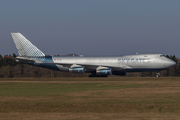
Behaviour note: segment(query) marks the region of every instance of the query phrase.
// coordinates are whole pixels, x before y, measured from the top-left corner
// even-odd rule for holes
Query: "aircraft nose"
[[[168,60],[167,62],[166,60],[166,65],[167,67],[171,67],[176,65],[176,62],[172,60]]]
[[[171,64],[173,65],[171,66],[174,66],[176,65],[176,62],[174,61],[173,60]]]

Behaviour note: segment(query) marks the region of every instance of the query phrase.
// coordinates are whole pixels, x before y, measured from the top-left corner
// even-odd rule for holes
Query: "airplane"
[[[15,58],[12,59],[14,59],[18,62],[35,66],[51,69],[65,72],[80,73],[90,73],[89,77],[107,77],[107,76],[112,74],[113,75],[125,76],[127,72],[140,72],[153,71],[157,72],[156,77],[157,77],[161,76],[160,75],[159,71],[167,69],[177,64],[176,63],[176,62],[166,57],[162,54],[142,54],[128,55],[116,57],[56,57],[50,56],[45,54],[34,45],[20,33],[11,33],[13,39],[19,55]]]

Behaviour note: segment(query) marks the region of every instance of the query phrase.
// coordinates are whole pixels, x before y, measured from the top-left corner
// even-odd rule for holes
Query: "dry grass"
[[[9,120],[10,119],[58,119],[93,119],[97,120],[102,119],[138,119],[145,120],[149,119],[158,120],[180,119],[180,78],[129,78],[124,78],[55,78],[51,79],[41,78],[26,78],[4,79],[0,79],[0,118]],[[20,90],[25,92],[16,93]],[[12,90],[10,93],[8,89]]]
[[[57,120],[179,120],[180,116],[179,114],[166,114],[142,113],[44,113],[46,114],[42,113],[0,113],[0,118],[1,116],[2,120],[16,120],[14,119],[21,120]]]

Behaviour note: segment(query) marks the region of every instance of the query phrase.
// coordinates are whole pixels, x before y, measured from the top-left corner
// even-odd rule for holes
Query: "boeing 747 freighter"
[[[28,40],[20,33],[11,33],[16,47],[20,56],[16,57],[16,61],[27,64],[42,67],[65,72],[82,73],[90,73],[89,77],[105,77],[112,74],[121,76],[126,75],[126,72],[140,72],[151,71],[155,71],[158,73],[157,78],[159,74],[159,71],[169,68],[177,64],[174,61],[168,58],[161,54],[143,54],[129,55],[117,57],[55,57],[46,55]]]

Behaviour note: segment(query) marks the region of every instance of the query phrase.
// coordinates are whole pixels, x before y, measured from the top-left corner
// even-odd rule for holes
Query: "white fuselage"
[[[168,58],[163,56],[162,54],[140,54],[136,55],[130,55],[118,57],[54,57],[52,58],[54,62],[54,63],[58,63],[60,66],[62,62],[62,64],[59,68],[61,69],[61,67],[69,67],[71,66],[65,65],[64,66],[63,64],[72,64],[85,66],[87,72],[89,72],[96,69],[99,66],[103,66],[111,68],[111,69],[116,71],[119,70],[123,70],[131,72],[142,71],[155,70],[159,71],[160,70],[166,69],[176,64],[175,62]]]

